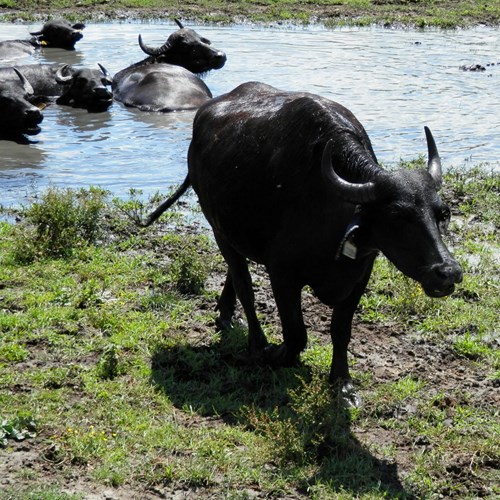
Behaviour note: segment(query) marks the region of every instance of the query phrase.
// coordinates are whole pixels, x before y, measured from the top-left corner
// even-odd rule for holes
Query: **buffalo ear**
[[[30,32],[30,35],[35,36],[39,36],[43,35],[42,31],[37,31],[35,32]]]
[[[77,23],[73,25],[72,28],[76,30],[82,30],[86,27],[85,24],[81,23]]]

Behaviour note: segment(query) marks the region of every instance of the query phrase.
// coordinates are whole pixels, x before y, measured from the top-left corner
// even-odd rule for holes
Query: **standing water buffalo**
[[[193,30],[184,27],[180,22],[176,21],[180,29],[171,34],[166,42],[160,48],[152,48],[143,43],[141,35],[139,35],[139,44],[141,48],[149,57],[135,64],[116,73],[113,80],[113,90],[114,98],[127,106],[135,107],[143,111],[157,111],[166,112],[180,110],[195,109],[212,97],[210,90],[204,82],[196,75],[208,72],[213,69],[220,69],[225,65],[226,55],[221,51],[212,47],[207,39],[200,36]]]
[[[248,321],[249,351],[275,366],[294,366],[308,339],[301,309],[301,289],[309,285],[321,301],[333,307],[331,335],[334,348],[330,380],[341,385],[343,393],[354,405],[359,402],[353,390],[348,368],[347,353],[353,315],[368,282],[377,253],[381,251],[400,271],[419,282],[428,296],[441,297],[453,292],[455,284],[462,280],[462,271],[442,241],[441,232],[449,221],[450,212],[437,195],[442,183],[440,158],[431,132],[425,127],[429,157],[427,170],[400,170],[388,173],[379,166],[366,131],[350,111],[337,103],[313,94],[281,91],[262,83],[246,83],[204,105],[196,113],[188,156],[188,175],[175,194],[150,215],[146,225],[154,220],[192,185],[228,266],[228,274],[218,305],[220,327],[230,326],[238,296]],[[280,345],[269,345],[257,319],[247,258],[266,265],[281,320],[284,342]]]
[[[99,69],[79,68],[63,64],[33,64],[16,66],[31,84],[35,96],[44,100],[56,100],[57,104],[69,105],[86,109],[90,111],[105,111],[112,103],[112,92],[106,88],[112,84],[112,78],[102,65],[98,64]],[[14,81],[18,79],[13,67],[0,68],[0,79]]]
[[[32,38],[25,40],[14,40],[0,41],[0,61],[11,61],[34,53],[37,48],[44,47],[60,48],[68,50],[74,50],[76,42],[80,40],[83,36],[82,31],[86,25],[80,23],[72,25],[65,20],[53,20],[45,23],[40,31],[31,32]]]
[[[19,142],[28,142],[24,135],[37,135],[41,130],[39,126],[43,119],[43,116],[39,108],[32,104],[30,100],[33,98],[33,89],[28,81],[19,70],[13,69],[17,79],[13,81],[4,81],[0,79],[0,116],[2,117],[0,121],[0,138],[12,140]]]

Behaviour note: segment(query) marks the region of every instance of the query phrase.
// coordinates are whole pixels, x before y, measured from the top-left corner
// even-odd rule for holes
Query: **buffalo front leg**
[[[356,286],[348,298],[333,308],[331,327],[331,335],[333,347],[333,355],[330,376],[330,382],[339,387],[343,397],[350,406],[358,407],[361,406],[361,398],[356,394],[349,371],[348,362],[348,346],[351,338],[352,320],[359,301],[369,279],[370,273],[368,275],[359,283]]]
[[[220,320],[226,320],[228,314],[232,315],[234,311],[234,298],[232,294],[235,293],[242,305],[248,324],[248,333],[249,351],[251,355],[258,355],[268,344],[267,340],[258,320],[255,309],[255,302],[252,282],[246,258],[241,255],[237,252],[221,237],[215,234],[216,241],[227,264],[229,269],[224,288],[221,295],[218,305],[221,311]],[[235,290],[232,293],[230,286]]]
[[[270,272],[271,283],[282,326],[283,343],[279,345],[271,345],[266,348],[266,360],[271,364],[277,366],[293,366],[298,364],[299,360],[299,355],[306,346],[307,340],[307,332],[304,323],[301,306],[301,286],[293,282],[289,277],[293,273],[282,272],[278,273],[274,272]]]

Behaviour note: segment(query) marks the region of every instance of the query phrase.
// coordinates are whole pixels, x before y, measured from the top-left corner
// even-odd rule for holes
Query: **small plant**
[[[3,420],[0,424],[0,447],[6,447],[8,438],[17,441],[21,441],[28,438],[32,438],[36,436],[37,426],[31,417],[17,417],[11,420]]]
[[[22,211],[26,223],[17,225],[14,234],[16,242],[14,257],[20,263],[27,263],[37,259],[69,257],[77,247],[95,243],[100,235],[102,213],[105,206],[106,191],[93,187],[86,189],[75,190],[71,189],[50,188],[42,194],[41,199]]]
[[[180,293],[188,295],[198,295],[203,291],[208,274],[208,266],[203,251],[207,244],[206,240],[200,236],[186,235],[173,237],[176,241],[176,245],[173,252],[171,265],[169,271],[171,278],[174,283],[176,288]]]

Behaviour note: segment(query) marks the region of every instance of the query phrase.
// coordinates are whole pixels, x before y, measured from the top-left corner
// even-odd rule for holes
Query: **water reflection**
[[[499,169],[500,145],[496,131],[500,128],[500,66],[490,66],[482,74],[460,71],[458,66],[497,61],[500,50],[499,28],[448,31],[426,30],[417,31],[387,30],[376,28],[353,28],[330,31],[317,27],[288,28],[247,26],[217,27],[194,27],[226,52],[228,58],[225,67],[206,76],[205,81],[215,95],[219,95],[246,81],[259,80],[284,89],[310,91],[340,102],[356,114],[369,133],[379,160],[388,165],[426,153],[423,125],[428,125],[434,133],[445,167],[488,162],[494,169]],[[142,189],[146,195],[180,182],[186,173],[186,158],[194,112],[166,114],[144,113],[115,102],[107,112],[94,114],[64,106],[51,105],[45,110],[41,133],[33,139],[37,142],[26,147],[0,141],[0,188],[3,204],[21,203],[34,179],[39,188],[52,184],[73,187],[99,185],[110,190],[117,196],[124,196],[131,187]],[[100,61],[111,74],[145,57],[137,43],[138,32],[152,45],[161,44],[176,27],[173,22],[133,24],[91,24],[86,27],[83,38],[72,52],[55,49],[43,49],[30,62],[62,62],[93,67]],[[28,31],[38,29],[38,25],[18,25],[0,24],[0,39],[26,38]]]

